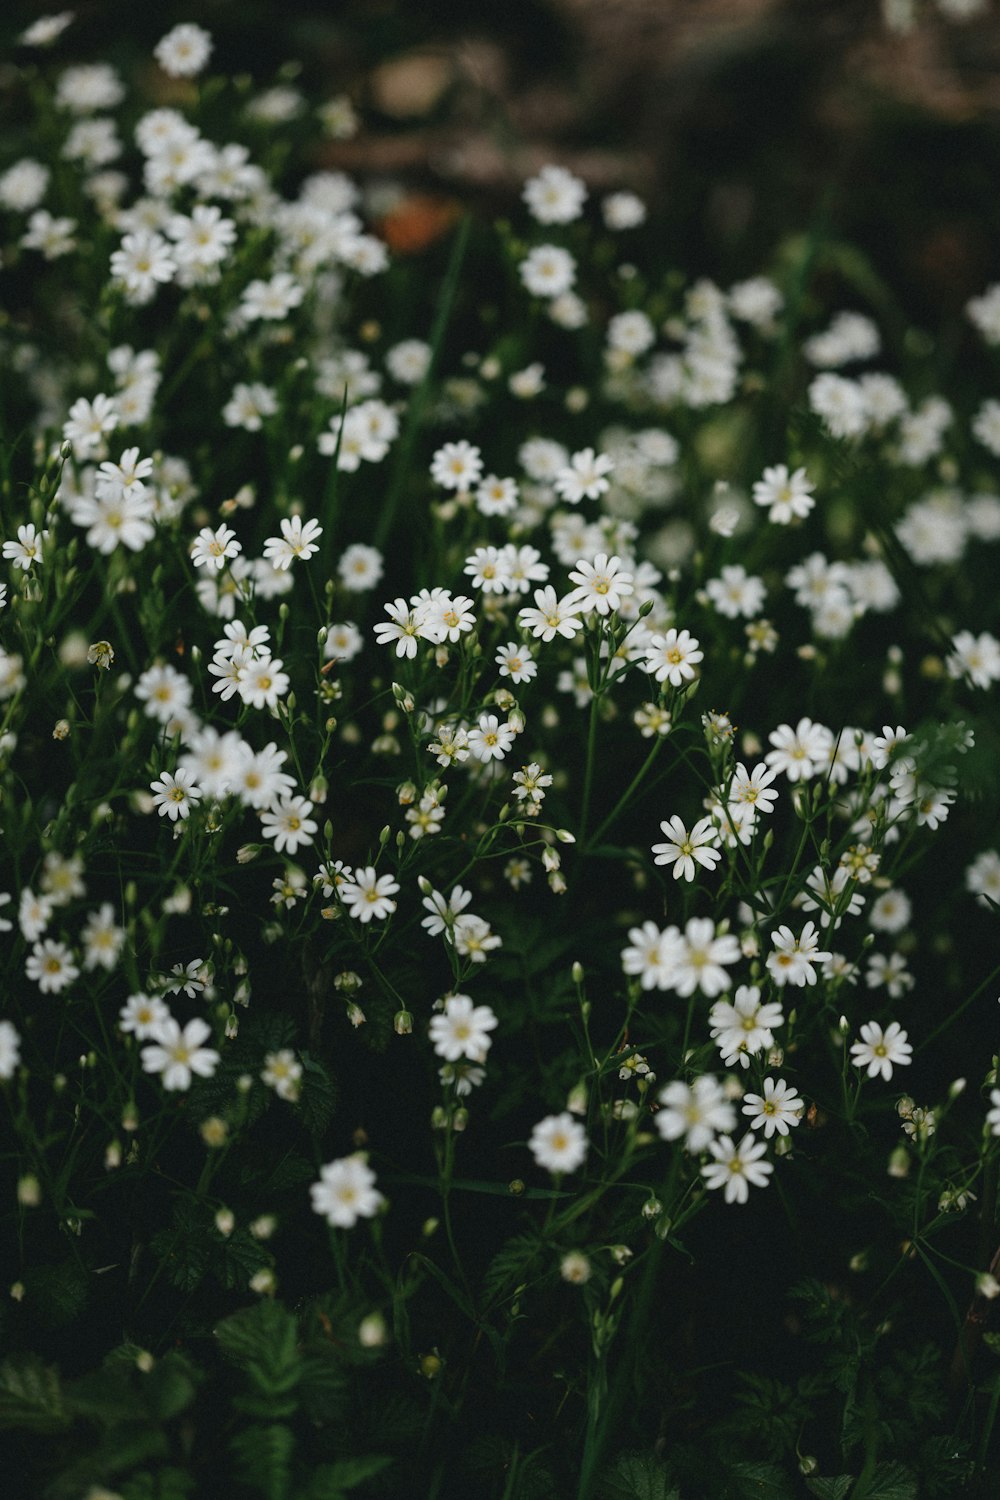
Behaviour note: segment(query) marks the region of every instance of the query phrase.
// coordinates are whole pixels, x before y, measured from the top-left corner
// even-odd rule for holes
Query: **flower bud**
[[[401,1009],[395,1014],[393,1023],[394,1030],[397,1035],[403,1036],[412,1034],[413,1028],[413,1017],[412,1013],[405,1009]]]
[[[377,1348],[382,1346],[387,1342],[388,1333],[385,1321],[380,1312],[373,1312],[362,1319],[358,1329],[358,1339],[363,1348]]]
[[[908,1177],[910,1169],[910,1160],[909,1155],[905,1147],[899,1146],[892,1151],[887,1168],[888,1174],[892,1177],[900,1179]]]

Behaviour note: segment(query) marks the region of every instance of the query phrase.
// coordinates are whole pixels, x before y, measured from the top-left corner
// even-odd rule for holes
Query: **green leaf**
[[[246,1291],[255,1272],[270,1264],[270,1257],[259,1242],[245,1229],[237,1229],[229,1237],[221,1237],[214,1247],[211,1264],[211,1268],[220,1282],[227,1290]]]
[[[303,1058],[303,1073],[300,1083],[300,1094],[294,1108],[305,1129],[313,1136],[322,1135],[332,1119],[336,1104],[337,1094],[335,1086],[324,1069],[304,1053]]]
[[[603,1481],[602,1500],[641,1500],[680,1500],[680,1493],[670,1485],[668,1473],[662,1462],[652,1454],[622,1454],[618,1458],[613,1468]]]
[[[741,1500],[794,1500],[794,1492],[786,1476],[777,1465],[771,1463],[741,1462],[731,1463],[728,1472],[735,1483]]]
[[[187,1500],[194,1487],[194,1478],[188,1471],[170,1467],[131,1476],[121,1487],[122,1500]]]
[[[515,1236],[508,1241],[493,1258],[483,1277],[483,1288],[487,1304],[492,1305],[507,1293],[512,1293],[516,1287],[527,1280],[531,1265],[539,1253],[540,1245],[537,1235],[529,1233]]]
[[[385,1455],[360,1456],[320,1465],[313,1474],[303,1500],[338,1500],[342,1495],[382,1472],[395,1461],[391,1456]]]
[[[918,1486],[910,1471],[900,1464],[893,1462],[878,1465],[868,1482],[860,1482],[852,1500],[917,1500]]]
[[[842,1475],[830,1478],[817,1477],[806,1479],[806,1488],[820,1500],[845,1500],[855,1482],[854,1476]]]
[[[90,1288],[85,1271],[71,1261],[56,1265],[38,1265],[27,1271],[23,1278],[27,1294],[41,1326],[52,1329],[64,1326],[78,1318],[82,1313],[88,1300]]]
[[[157,1361],[143,1379],[142,1392],[153,1416],[164,1422],[169,1421],[188,1408],[195,1396],[203,1373],[179,1352],[171,1351]]]
[[[230,1440],[230,1445],[239,1477],[247,1487],[267,1500],[288,1500],[291,1482],[291,1462],[296,1440],[291,1429],[282,1423],[250,1427]]]
[[[25,1354],[0,1363],[0,1428],[18,1428],[39,1433],[55,1433],[69,1424],[69,1418],[65,1409],[58,1370],[47,1365],[34,1354]]]
[[[298,1403],[292,1394],[301,1374],[301,1361],[296,1320],[281,1304],[268,1299],[232,1315],[217,1326],[215,1332],[224,1353],[240,1367],[253,1388],[253,1395],[234,1397],[234,1405],[239,1409],[256,1415],[271,1416],[291,1415]]]

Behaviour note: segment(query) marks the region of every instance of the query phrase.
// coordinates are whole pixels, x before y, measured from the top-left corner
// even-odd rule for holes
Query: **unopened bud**
[[[412,1034],[413,1028],[413,1018],[412,1013],[405,1009],[401,1009],[395,1014],[393,1023],[395,1032],[398,1035],[403,1036]]]

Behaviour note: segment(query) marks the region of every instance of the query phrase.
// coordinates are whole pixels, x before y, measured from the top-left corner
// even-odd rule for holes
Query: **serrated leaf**
[[[483,1276],[483,1287],[487,1305],[491,1305],[505,1294],[513,1292],[516,1287],[527,1279],[530,1266],[540,1250],[540,1242],[535,1234],[523,1234],[511,1237],[494,1257]]]
[[[680,1500],[679,1492],[670,1485],[668,1473],[661,1461],[651,1454],[621,1454],[603,1483],[602,1496],[609,1500]]]
[[[739,1461],[731,1464],[728,1470],[730,1476],[736,1483],[741,1500],[795,1500],[795,1494],[786,1476],[777,1465],[765,1462],[760,1463]]]
[[[301,1372],[301,1359],[298,1348],[298,1332],[296,1320],[280,1303],[266,1300],[231,1316],[217,1326],[215,1332],[224,1353],[240,1367],[253,1388],[252,1393],[234,1398],[234,1406],[255,1415],[272,1416],[290,1415],[298,1403],[293,1394]]]
[[[324,1069],[308,1056],[304,1056],[299,1096],[294,1108],[305,1129],[313,1136],[322,1135],[331,1121],[336,1106],[337,1092],[336,1088]]]
[[[367,1455],[354,1457],[320,1465],[314,1473],[307,1491],[308,1500],[339,1500],[339,1497],[383,1471],[395,1461],[389,1455]]]
[[[194,1478],[188,1471],[170,1467],[131,1476],[121,1487],[122,1500],[187,1500],[194,1487]]]
[[[854,1476],[842,1475],[828,1478],[820,1477],[807,1478],[806,1483],[807,1489],[820,1500],[845,1500],[855,1482]]]
[[[291,1483],[291,1463],[295,1445],[295,1438],[291,1428],[279,1422],[251,1427],[234,1437],[229,1444],[239,1476],[248,1488],[268,1500],[288,1500]]]
[[[72,1261],[57,1265],[39,1265],[27,1270],[23,1278],[27,1294],[42,1326],[53,1329],[61,1327],[77,1319],[84,1311],[90,1292],[90,1286],[85,1272]]]
[[[878,1465],[870,1479],[863,1484],[859,1482],[857,1490],[851,1500],[917,1500],[918,1486],[910,1471],[900,1464],[893,1462]]]
[[[69,1418],[65,1409],[58,1370],[47,1365],[35,1355],[28,1354],[5,1360],[0,1366],[0,1428],[17,1428],[38,1433],[54,1433],[69,1424]]]
[[[256,1272],[270,1263],[270,1257],[259,1242],[245,1229],[237,1229],[230,1236],[221,1238],[214,1248],[211,1267],[221,1284],[228,1290],[246,1291],[253,1276]]]
[[[172,1350],[155,1362],[152,1368],[143,1378],[141,1390],[152,1415],[160,1421],[168,1422],[188,1408],[195,1396],[202,1374],[183,1355]]]

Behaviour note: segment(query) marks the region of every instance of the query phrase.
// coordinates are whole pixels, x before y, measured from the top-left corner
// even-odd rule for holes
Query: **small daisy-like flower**
[[[709,1190],[723,1188],[726,1203],[744,1203],[748,1201],[750,1185],[764,1187],[773,1170],[773,1163],[761,1160],[767,1150],[764,1142],[755,1139],[748,1132],[737,1146],[728,1135],[711,1142],[709,1148],[714,1160],[701,1170]]]
[[[313,841],[313,836],[318,830],[318,825],[309,815],[313,809],[312,802],[300,796],[281,799],[273,808],[262,813],[261,818],[263,836],[273,842],[277,852],[294,855],[300,845],[310,845]]]
[[[567,504],[579,504],[584,498],[597,499],[609,489],[608,475],[613,471],[614,463],[610,456],[596,452],[590,447],[572,454],[568,465],[560,469],[555,478],[554,489]]]
[[[799,1124],[804,1107],[804,1101],[785,1080],[766,1077],[763,1086],[763,1095],[745,1094],[741,1113],[750,1117],[751,1129],[763,1129],[765,1138],[769,1139],[775,1132],[783,1136],[789,1134],[789,1128]]]
[[[495,659],[501,676],[510,678],[513,683],[518,684],[531,680],[537,674],[537,666],[533,659],[529,649],[514,642],[508,642],[498,650]]]
[[[787,984],[795,986],[814,985],[817,979],[815,964],[820,964],[830,959],[831,953],[819,949],[820,936],[815,924],[809,920],[797,938],[788,926],[779,926],[771,935],[774,951],[766,959],[766,966],[775,984],[781,987]]]
[[[986,1126],[992,1136],[1000,1136],[1000,1089],[993,1088],[990,1093],[991,1108],[987,1113],[985,1120]]]
[[[190,547],[190,555],[195,567],[213,567],[220,572],[225,567],[227,560],[237,556],[243,550],[233,531],[223,523],[214,530],[207,527],[202,528]]]
[[[320,1170],[320,1180],[311,1186],[311,1197],[313,1210],[324,1217],[331,1226],[339,1228],[352,1228],[360,1218],[372,1217],[379,1212],[385,1201],[384,1197],[374,1186],[376,1177],[361,1153],[327,1163]]]
[[[158,43],[154,49],[154,56],[165,73],[172,78],[193,78],[205,68],[212,50],[212,38],[206,30],[193,23],[180,23],[171,29]]]
[[[756,482],[753,487],[753,501],[759,506],[768,508],[768,519],[778,524],[787,525],[795,518],[805,518],[814,507],[815,501],[811,493],[816,485],[808,479],[805,468],[800,468],[790,474],[786,465],[782,464],[765,469],[762,480]]]
[[[643,990],[654,989],[667,990],[673,986],[679,961],[684,951],[684,943],[677,927],[673,925],[662,931],[651,921],[646,921],[643,925],[629,930],[629,945],[622,952],[623,971],[628,975],[638,976]]]
[[[399,597],[384,606],[385,611],[389,616],[389,620],[377,623],[373,628],[377,642],[381,645],[394,644],[396,657],[412,659],[416,655],[419,640],[424,638],[423,616],[422,611],[410,608],[405,599]]]
[[[444,1012],[431,1017],[429,1032],[436,1054],[453,1063],[463,1058],[475,1063],[483,1063],[493,1040],[488,1034],[498,1025],[497,1017],[489,1006],[475,1006],[470,996],[462,994],[449,997],[444,1003]]]
[[[141,1049],[142,1069],[148,1073],[160,1073],[163,1088],[169,1091],[184,1091],[190,1087],[193,1076],[212,1077],[221,1058],[218,1052],[202,1045],[211,1034],[211,1028],[202,1018],[194,1018],[182,1029],[177,1021],[171,1017],[161,1023],[154,1035],[154,1044]]]
[[[688,831],[678,815],[660,823],[661,830],[667,837],[667,842],[655,844],[651,848],[655,865],[673,865],[673,877],[691,882],[695,879],[698,866],[712,871],[721,858],[718,848],[718,832],[711,817],[703,817]]]
[[[264,542],[263,554],[277,570],[287,570],[295,558],[306,560],[319,550],[316,540],[322,534],[323,528],[314,518],[303,522],[299,516],[290,519],[284,517],[280,522],[281,537],[270,537]]]
[[[686,630],[678,630],[671,628],[664,634],[652,635],[645,650],[644,669],[659,682],[667,682],[676,689],[695,677],[697,664],[703,660],[704,653],[699,649],[699,641]]]
[[[574,570],[570,571],[569,577],[577,586],[567,598],[567,606],[587,611],[594,610],[600,615],[605,616],[621,607],[622,601],[634,592],[633,574],[625,569],[622,559],[616,555],[598,553],[591,562],[581,558]]]
[[[860,1033],[862,1040],[852,1044],[851,1051],[853,1064],[860,1068],[867,1068],[867,1077],[872,1078],[879,1074],[886,1082],[891,1079],[893,1066],[910,1065],[912,1049],[907,1040],[907,1034],[897,1022],[891,1022],[885,1030],[874,1020],[861,1026]]]
[[[467,491],[479,482],[482,474],[482,459],[480,449],[464,440],[445,444],[433,454],[431,466],[431,478],[440,487],[448,490]]]
[[[752,773],[743,763],[737,764],[727,795],[730,806],[746,806],[765,814],[772,812],[778,795],[776,791],[770,790],[771,785],[776,779],[776,773],[761,762],[754,766]]]
[[[516,736],[515,730],[509,723],[501,724],[497,716],[490,714],[482,714],[477,726],[468,732],[468,744],[470,752],[476,759],[485,764],[493,760],[501,760],[508,754],[514,743]]]
[[[191,773],[180,766],[174,773],[164,772],[161,777],[149,784],[154,795],[153,800],[161,817],[166,816],[173,822],[187,819],[195,802],[201,798],[202,792]]]
[[[535,1161],[538,1165],[555,1174],[575,1171],[586,1159],[588,1143],[584,1128],[567,1110],[557,1115],[549,1116],[535,1125],[528,1143]]]
[[[119,1012],[119,1030],[126,1034],[133,1034],[137,1040],[146,1040],[156,1037],[162,1025],[170,1016],[169,1008],[161,998],[149,996],[141,992],[129,996]]]
[[[355,870],[353,881],[346,881],[341,885],[339,893],[350,915],[363,923],[373,920],[384,920],[395,911],[397,903],[391,899],[400,889],[398,882],[390,875],[378,876],[374,867],[359,867]]]
[[[576,263],[572,255],[561,246],[543,245],[533,248],[519,265],[519,272],[523,285],[532,295],[544,298],[558,298],[572,289],[576,274]]]
[[[282,1049],[266,1055],[260,1076],[265,1085],[275,1090],[279,1097],[291,1101],[298,1099],[303,1067],[291,1049]]]
[[[731,1130],[736,1122],[734,1106],[726,1097],[722,1086],[712,1074],[699,1076],[690,1086],[682,1080],[675,1080],[664,1087],[659,1094],[660,1107],[655,1117],[657,1128],[663,1140],[672,1141],[684,1136],[686,1148],[694,1154],[707,1148],[717,1133]]]
[[[36,982],[42,993],[59,993],[79,976],[79,969],[74,962],[72,953],[65,944],[49,939],[35,943],[25,963],[25,972],[28,978]]]
[[[26,572],[35,564],[42,565],[44,548],[49,536],[48,530],[39,532],[31,522],[18,527],[16,540],[12,539],[4,542],[2,548],[2,558],[11,561],[14,567]]]
[[[7,1081],[13,1077],[20,1063],[20,1036],[13,1024],[3,1019],[0,1023],[0,1080]]]
[[[282,670],[284,664],[280,658],[259,657],[242,664],[241,674],[237,683],[237,691],[244,702],[257,709],[273,708],[288,690],[290,683],[288,675]]]
[[[584,627],[579,617],[575,593],[558,600],[554,587],[548,585],[543,588],[534,591],[535,606],[521,609],[517,618],[518,625],[531,633],[533,637],[548,642],[559,636],[570,640]]]
[[[580,217],[587,192],[586,184],[563,166],[549,163],[543,166],[536,176],[526,182],[522,192],[523,199],[536,222],[544,224],[557,223],[562,224],[571,222]]]

